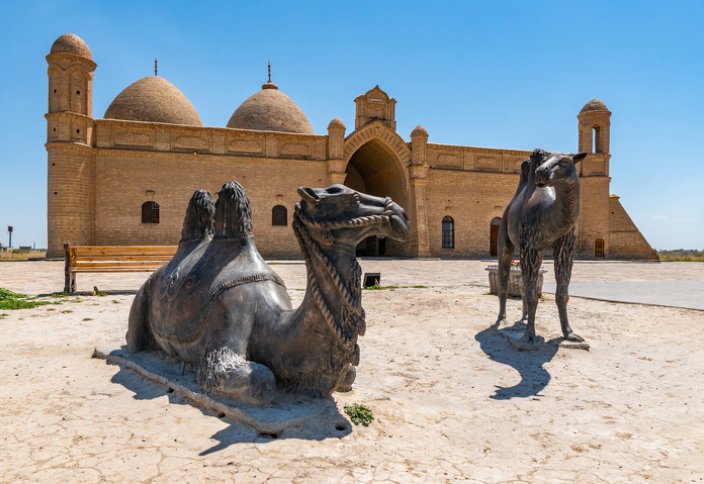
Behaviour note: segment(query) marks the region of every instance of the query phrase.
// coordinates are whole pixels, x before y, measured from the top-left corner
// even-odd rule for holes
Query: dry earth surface
[[[273,438],[193,406],[127,370],[90,357],[95,346],[122,345],[131,301],[147,274],[78,274],[79,291],[98,286],[107,296],[81,295],[79,301],[0,313],[0,453],[0,481],[25,481],[286,482],[295,481],[358,482],[462,481],[489,482],[704,482],[704,359],[701,355],[704,311],[572,298],[569,305],[573,328],[591,344],[591,352],[565,349],[518,353],[493,328],[499,301],[489,294],[484,262],[477,261],[363,260],[364,271],[382,272],[382,286],[406,286],[363,293],[368,322],[354,391],[333,397],[338,413]],[[587,263],[575,265],[574,280],[655,280],[702,279],[701,264],[645,264]],[[0,264],[0,286],[34,295],[61,291],[63,262],[9,262]],[[300,262],[273,265],[288,286],[294,304],[302,300],[306,270]],[[548,339],[560,335],[554,299],[548,294],[539,306],[537,331]],[[369,427],[352,426],[343,415],[344,404],[360,402],[373,409],[375,419]],[[509,314],[518,319],[520,301],[509,301]],[[347,430],[333,433],[342,420]]]

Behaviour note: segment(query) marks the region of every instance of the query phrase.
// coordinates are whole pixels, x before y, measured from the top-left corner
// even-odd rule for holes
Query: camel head
[[[238,239],[242,240],[252,238],[252,222],[251,211],[249,201],[244,189],[237,181],[231,181],[223,186],[221,190],[218,194],[218,199],[215,206],[215,212],[214,229],[216,238],[234,239]]]
[[[302,199],[296,206],[296,212],[307,227],[317,228],[326,245],[347,245],[353,249],[360,242],[369,236],[388,237],[402,241],[407,239],[409,230],[409,220],[404,210],[389,198],[382,198],[358,192],[341,184],[335,184],[323,189],[302,187],[297,190]]]
[[[201,189],[194,192],[189,202],[184,220],[181,237],[181,241],[187,241],[205,238],[211,238],[213,235],[213,226],[215,207],[211,194],[205,190]]]
[[[561,153],[547,153],[540,150],[536,150],[531,158],[531,162],[538,166],[535,170],[535,184],[539,187],[554,186],[560,184],[576,184],[579,176],[575,165],[586,157],[586,153],[579,153],[574,155]]]

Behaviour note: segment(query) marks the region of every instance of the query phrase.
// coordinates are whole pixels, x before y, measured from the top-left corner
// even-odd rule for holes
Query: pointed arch
[[[392,198],[395,202],[406,208],[411,205],[410,180],[409,176],[410,150],[404,141],[390,128],[378,121],[374,121],[355,131],[346,139],[344,147],[345,171],[345,184],[352,188],[375,196]],[[371,237],[358,245],[358,255],[373,256],[408,256],[409,245],[407,241],[386,240]]]
[[[344,157],[347,163],[357,150],[366,143],[372,140],[377,140],[383,143],[398,159],[405,169],[410,163],[411,157],[411,152],[405,141],[394,131],[379,121],[374,121],[357,130],[352,133],[345,139],[344,148]]]

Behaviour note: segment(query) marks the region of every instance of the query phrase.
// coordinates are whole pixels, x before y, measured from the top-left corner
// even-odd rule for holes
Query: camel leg
[[[497,294],[499,298],[500,307],[496,323],[498,325],[506,320],[506,304],[512,258],[515,250],[515,247],[509,239],[505,220],[506,216],[503,217],[498,238],[497,250],[498,258],[498,281]]]
[[[521,236],[521,245],[522,243],[520,258],[523,283],[523,296],[528,313],[525,333],[523,339],[525,343],[536,343],[535,318],[538,301],[538,288],[537,290],[539,272],[542,262],[542,251],[532,244],[523,244],[525,239]]]
[[[128,351],[132,352],[136,352],[154,347],[154,341],[148,323],[148,314],[149,304],[147,296],[149,280],[142,285],[136,296],[130,310],[128,325],[128,330],[126,335],[127,347]]]
[[[264,365],[246,360],[242,355],[237,353],[229,347],[223,346],[205,352],[198,369],[197,380],[199,385],[206,389],[238,400],[257,405],[263,405],[270,404],[273,398],[273,394],[276,384],[273,372]]]
[[[352,386],[356,378],[356,367],[359,363],[360,355],[360,348],[358,344],[355,343],[353,360],[339,380],[333,391],[340,392],[348,392],[352,390]]]
[[[247,360],[246,356],[256,312],[256,301],[252,301],[251,292],[228,291],[217,302],[212,304],[209,316],[209,336],[198,368],[197,381],[201,387],[228,397],[257,405],[265,405],[271,403],[276,383],[274,374],[267,366]],[[233,311],[232,308],[239,308],[241,311]],[[245,303],[248,299],[250,304]]]
[[[556,290],[555,297],[558,310],[562,333],[565,340],[580,342],[585,341],[582,337],[574,333],[569,325],[567,311],[567,304],[569,300],[569,294],[568,290],[574,257],[575,232],[572,230],[553,243],[554,267],[556,283]]]
[[[352,386],[356,378],[356,368],[350,364],[345,374],[342,378],[337,384],[334,390],[336,392],[348,392],[352,390]]]

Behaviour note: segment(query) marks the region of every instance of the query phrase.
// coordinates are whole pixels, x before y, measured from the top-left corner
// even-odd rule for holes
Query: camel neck
[[[573,226],[579,214],[579,183],[561,183],[554,186],[555,194],[555,199],[552,206],[551,217],[556,226],[560,226],[558,231],[564,232]]]
[[[348,245],[322,244],[318,243],[318,237],[314,237],[304,223],[296,218],[293,225],[306,261],[307,277],[307,287],[303,302],[296,312],[294,319],[300,318],[299,323],[307,325],[323,323],[325,328],[341,346],[354,346],[358,334],[364,331],[364,315],[361,305],[361,269],[356,259],[353,247]],[[315,313],[316,318],[306,319]]]

